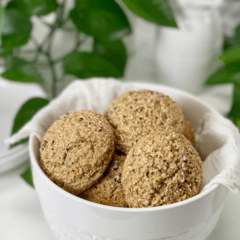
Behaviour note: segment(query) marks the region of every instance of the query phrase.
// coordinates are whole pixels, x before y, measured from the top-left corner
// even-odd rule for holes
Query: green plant
[[[222,66],[215,72],[208,79],[205,84],[209,86],[221,84],[233,84],[234,88],[232,98],[232,106],[230,111],[227,116],[229,118],[240,128],[240,25],[236,28],[234,37],[229,38],[229,37],[225,39],[224,48],[224,53],[218,58],[222,61]]]
[[[0,29],[4,28],[3,27],[3,9],[1,4],[1,0],[0,1]],[[1,34],[1,30],[0,32]]]
[[[127,52],[124,44],[122,38],[131,33],[131,28],[127,18],[118,4],[113,0],[76,0],[73,9],[68,13],[66,13],[66,0],[11,0],[3,9],[4,13],[3,24],[1,31],[0,59],[5,68],[1,76],[14,82],[15,81],[39,84],[47,93],[47,99],[39,98],[31,99],[24,103],[17,114],[13,125],[12,134],[16,132],[41,108],[47,105],[50,100],[56,97],[59,91],[58,84],[68,82],[69,75],[84,79],[92,77],[114,77],[118,78],[123,77],[127,58]],[[176,27],[177,25],[168,2],[168,0],[154,1],[156,0],[123,0],[126,6],[137,15],[157,24],[172,27]],[[53,58],[52,50],[55,33],[60,30],[75,33],[76,40],[75,45],[71,51],[59,58]],[[34,17],[48,28],[48,32],[40,43],[34,36],[32,20]],[[82,51],[81,47],[83,43],[91,38],[93,41],[91,51]],[[50,78],[42,77],[44,76],[41,71],[44,66],[51,72]],[[43,16],[52,13],[55,17],[51,23],[47,22]],[[28,139],[26,138],[10,146],[13,147],[19,144],[26,143]],[[30,178],[30,171],[29,169],[23,174],[24,179]],[[25,46],[30,43],[34,45],[32,49],[26,49]],[[60,74],[57,70],[59,63],[62,70]],[[29,54],[33,57],[29,60]]]

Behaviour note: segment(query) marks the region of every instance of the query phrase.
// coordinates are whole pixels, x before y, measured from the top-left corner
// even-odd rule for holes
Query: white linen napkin
[[[238,129],[233,123],[223,117],[220,114],[212,113],[204,115],[195,133],[196,143],[196,147],[201,157],[204,161],[203,166],[204,173],[203,177],[202,192],[204,191],[214,184],[222,184],[240,197],[240,137]],[[132,83],[123,83],[110,78],[108,79],[99,78],[95,79],[80,81],[78,80],[72,83],[55,99],[50,102],[47,106],[43,108],[20,130],[10,138],[5,141],[9,143],[13,143],[28,136],[32,133],[41,141],[46,131],[53,121],[69,111],[83,109],[94,110],[102,114],[113,99],[129,90],[139,89],[139,85]]]
[[[198,127],[195,133],[196,147],[202,159],[204,160],[203,165],[204,174],[203,175],[203,182],[202,184],[203,188],[202,192],[207,189],[214,184],[224,184],[227,188],[240,197],[240,137],[238,128],[230,121],[218,115],[214,114],[206,114],[202,120],[202,124]]]

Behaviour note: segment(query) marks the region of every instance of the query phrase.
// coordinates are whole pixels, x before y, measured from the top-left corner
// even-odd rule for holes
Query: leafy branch
[[[66,75],[71,75],[84,79],[92,77],[114,77],[119,78],[124,76],[124,71],[127,60],[127,51],[122,39],[132,32],[130,24],[125,14],[119,5],[113,0],[75,0],[75,6],[66,17],[67,4],[67,0],[11,0],[3,9],[4,13],[3,24],[1,28],[0,55],[0,59],[3,63],[6,71],[2,73],[2,77],[12,81],[32,83],[38,83],[43,89],[46,83],[50,83],[51,89],[48,99],[52,99],[56,97],[58,93],[58,82],[64,82]],[[156,0],[122,0],[125,4],[132,12],[145,19],[160,25],[171,27],[176,27],[177,25],[171,10],[168,0],[154,1]],[[12,133],[14,133],[18,130],[41,108],[48,104],[48,100],[40,98],[33,98],[24,103],[17,114],[14,123]],[[67,54],[54,59],[52,55],[52,48],[54,44],[54,37],[57,31],[71,32],[76,34],[75,44],[72,50]],[[49,30],[40,44],[32,33],[33,25],[31,19],[33,15]],[[87,52],[79,51],[82,44],[89,38],[93,38],[92,50]],[[50,24],[42,17],[50,13],[54,15],[54,21]],[[43,76],[41,72],[42,67],[50,70],[51,76],[49,79]],[[63,69],[62,77],[57,70],[56,65],[61,63]],[[23,176],[27,182],[30,178],[30,169]],[[35,46],[30,49],[25,49],[24,46],[30,42]],[[26,138],[10,147],[27,142]],[[32,60],[26,59],[25,55],[32,56]],[[40,59],[42,55],[45,60]]]
[[[230,111],[227,116],[240,128],[240,24],[235,31],[235,36],[229,38],[229,37],[225,39],[224,50],[223,54],[219,58],[222,62],[224,66],[221,67],[209,77],[205,84],[211,86],[221,84],[233,84],[234,88],[232,98],[232,106]]]

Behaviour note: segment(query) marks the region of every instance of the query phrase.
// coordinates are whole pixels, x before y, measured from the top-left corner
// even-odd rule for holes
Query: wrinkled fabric
[[[240,197],[240,137],[238,128],[230,121],[217,113],[213,112],[204,115],[199,124],[195,132],[196,147],[203,161],[203,168],[204,172],[203,177],[202,192],[208,189],[214,184],[223,184],[231,191]],[[46,131],[53,121],[69,111],[83,109],[93,110],[103,114],[105,110],[113,99],[127,91],[139,89],[136,83],[123,83],[110,78],[108,79],[99,78],[95,79],[81,81],[77,80],[70,84],[57,98],[53,100],[46,106],[39,111],[25,126],[5,142],[9,143],[13,143],[28,136],[32,133],[41,141]]]

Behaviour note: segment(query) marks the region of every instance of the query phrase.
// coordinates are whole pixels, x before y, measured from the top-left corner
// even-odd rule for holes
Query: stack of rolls
[[[147,90],[129,91],[114,99],[106,110],[104,116],[94,111],[84,110],[70,112],[54,122],[45,135],[42,141],[40,151],[40,160],[41,168],[50,179],[63,189],[86,200],[101,204],[117,207],[127,207],[136,208],[160,206],[182,201],[196,195],[200,192],[203,172],[202,167],[202,162],[194,146],[194,133],[190,124],[185,118],[180,107],[169,97],[160,92]]]

